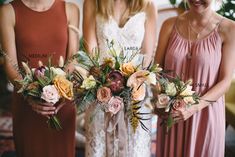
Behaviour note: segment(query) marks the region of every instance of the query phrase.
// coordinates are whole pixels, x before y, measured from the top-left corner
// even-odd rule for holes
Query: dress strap
[[[225,18],[223,16],[218,23],[216,25],[216,29],[217,31],[220,27],[221,22],[222,23]]]

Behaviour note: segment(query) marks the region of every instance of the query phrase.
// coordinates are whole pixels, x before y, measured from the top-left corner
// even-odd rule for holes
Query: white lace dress
[[[145,12],[139,12],[130,18],[125,25],[121,29],[118,25],[116,21],[111,17],[108,21],[103,19],[99,16],[96,17],[96,29],[99,48],[102,52],[108,52],[107,42],[107,38],[110,42],[112,40],[117,43],[124,47],[125,52],[127,56],[131,56],[131,55],[136,49],[140,49],[143,41],[145,30],[145,26],[146,16]],[[104,115],[103,111],[99,110],[97,105],[95,103],[86,113],[86,139],[87,137],[86,145],[86,157],[106,157],[106,152],[104,122]],[[127,157],[150,157],[150,145],[151,143],[150,132],[147,132],[141,128],[141,126],[138,127],[136,133],[134,134],[128,120],[128,129],[127,127],[128,132],[127,147]],[[143,105],[140,111],[144,113],[150,113],[151,111],[147,106]],[[146,120],[148,121],[144,121],[145,126],[151,131],[151,120]],[[101,53],[101,58],[108,57],[108,53]],[[92,120],[90,119],[92,114]]]

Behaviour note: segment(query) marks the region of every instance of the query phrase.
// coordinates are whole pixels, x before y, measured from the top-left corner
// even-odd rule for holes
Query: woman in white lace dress
[[[93,49],[98,47],[101,51],[101,59],[108,56],[107,51],[108,53],[107,40],[111,41],[112,40],[120,45],[124,48],[124,52],[128,57],[136,50],[141,49],[141,51],[144,56],[144,65],[146,66],[150,64],[152,59],[156,40],[156,23],[157,11],[153,3],[148,0],[85,0],[84,5],[83,30],[85,45],[88,51],[92,52]],[[110,150],[106,147],[112,147],[107,144],[106,137],[104,114],[103,111],[99,110],[95,103],[86,113],[86,136],[87,140],[86,145],[86,157],[150,157],[150,146],[151,142],[150,133],[144,130],[139,126],[135,134],[133,132],[128,121],[127,121],[127,135],[125,139],[126,141],[125,145],[122,145],[123,141],[117,138],[113,142],[113,152],[110,153]],[[151,112],[147,106],[143,105],[140,112],[146,113]],[[149,120],[143,122],[147,128],[151,131],[151,121]],[[90,115],[95,116],[90,120]],[[124,154],[122,149],[126,150]]]

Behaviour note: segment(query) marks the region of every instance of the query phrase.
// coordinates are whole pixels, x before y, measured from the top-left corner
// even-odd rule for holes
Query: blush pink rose
[[[98,89],[97,92],[97,97],[98,101],[102,102],[103,103],[108,103],[108,102],[112,96],[112,94],[110,88],[104,87],[102,87]]]
[[[43,89],[43,91],[41,95],[41,98],[47,102],[50,103],[54,104],[59,101],[60,97],[60,96],[57,90],[54,85],[47,85],[49,86],[45,86]]]
[[[187,105],[183,99],[179,99],[181,100],[177,100],[174,102],[172,108],[173,106],[173,110],[180,111],[185,110],[186,109],[186,105]]]
[[[170,97],[168,95],[164,94],[161,94],[157,96],[157,100],[156,107],[159,108],[166,108],[167,107],[170,100]]]
[[[123,103],[123,99],[119,97],[113,97],[109,100],[108,105],[108,109],[107,107],[108,111],[109,112],[113,114],[116,114],[123,108],[124,104]]]

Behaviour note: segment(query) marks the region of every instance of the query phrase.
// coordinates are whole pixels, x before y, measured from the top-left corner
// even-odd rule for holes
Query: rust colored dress
[[[49,10],[41,12],[34,11],[26,6],[21,0],[16,0],[11,3],[14,9],[16,21],[15,30],[15,35],[17,55],[19,65],[22,61],[28,62],[31,67],[37,67],[39,59],[45,64],[47,64],[49,56],[52,56],[52,63],[58,65],[59,57],[61,56],[66,57],[68,38],[67,20],[65,8],[65,2],[60,0],[56,0]],[[46,123],[47,119],[33,111],[21,95],[19,95],[14,92],[13,103],[13,130],[16,149],[17,157],[75,157],[75,124],[76,108],[71,104],[67,104],[58,112],[58,116],[62,125],[63,129],[62,131],[57,131],[49,129]]]

